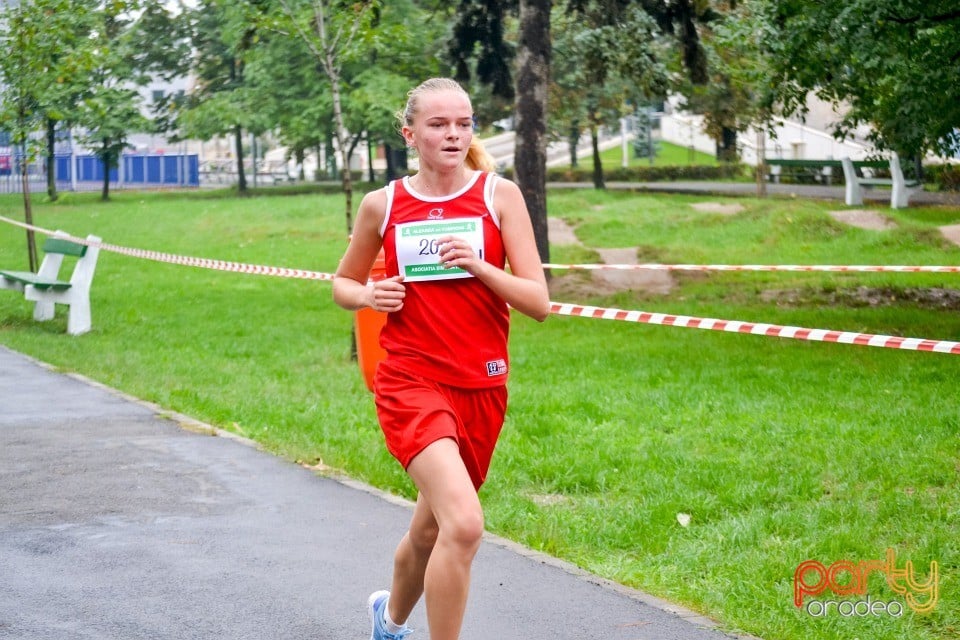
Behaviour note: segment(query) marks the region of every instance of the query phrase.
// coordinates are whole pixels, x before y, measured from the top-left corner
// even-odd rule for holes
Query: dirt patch
[[[946,310],[955,311],[960,310],[960,290],[944,288],[915,288],[873,287],[862,286],[854,288],[827,290],[820,288],[777,290],[764,291],[760,296],[763,301],[786,306],[801,306],[818,305],[860,307],[871,307],[892,306],[900,304],[912,304],[925,309]]]
[[[583,303],[586,298],[597,296],[611,295],[617,293],[619,289],[609,288],[599,285],[587,272],[563,272],[563,275],[554,275],[548,282],[549,291],[551,299],[560,302]]]
[[[954,244],[960,245],[960,224],[955,225],[941,226],[939,229],[945,238]]]
[[[576,235],[574,228],[567,223],[563,219],[548,217],[548,231],[550,243],[558,245],[578,245],[582,244]]]
[[[882,215],[874,211],[866,210],[842,210],[840,211],[830,211],[829,214],[837,221],[848,225],[864,229],[881,231],[891,229],[897,226],[894,222]]]
[[[625,290],[638,291],[658,295],[669,294],[677,283],[669,271],[641,269],[630,270],[607,270],[573,271],[552,278],[550,282],[550,293],[552,297],[562,297],[577,299],[589,296],[610,295]],[[551,244],[560,245],[583,245],[575,234],[575,229],[559,218],[548,218],[548,231]],[[637,247],[628,248],[596,249],[603,264],[637,264]]]
[[[600,270],[592,272],[594,281],[617,290],[636,290],[658,295],[664,295],[670,293],[676,284],[671,272],[664,270],[638,269],[629,270]],[[633,265],[637,264],[637,248],[623,248],[621,249],[597,249],[604,264],[618,264]]]
[[[736,203],[702,202],[704,203],[695,203],[691,205],[695,210],[702,212],[715,213],[726,215],[734,215],[745,210],[743,206],[738,203]]]

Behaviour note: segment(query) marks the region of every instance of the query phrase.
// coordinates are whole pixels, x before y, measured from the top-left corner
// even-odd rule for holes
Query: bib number
[[[395,239],[399,270],[406,282],[453,279],[472,277],[468,272],[458,267],[445,268],[439,261],[440,238],[447,236],[454,236],[467,242],[479,258],[483,259],[483,227],[481,218],[461,218],[447,221],[430,220],[400,224],[396,226]]]

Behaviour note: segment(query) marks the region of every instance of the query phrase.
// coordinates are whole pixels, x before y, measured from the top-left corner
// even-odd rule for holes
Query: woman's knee
[[[479,508],[461,510],[444,520],[440,527],[439,533],[448,541],[460,547],[474,550],[478,547],[484,531],[484,522],[483,511]]]

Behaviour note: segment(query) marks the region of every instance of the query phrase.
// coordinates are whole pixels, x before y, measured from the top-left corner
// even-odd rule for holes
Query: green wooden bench
[[[813,160],[770,158],[763,160],[768,168],[767,177],[770,182],[781,182],[784,178],[798,182],[813,182],[831,185],[834,171],[841,169],[841,162],[837,160]]]
[[[797,159],[769,158],[764,160],[768,168],[767,175],[768,180],[772,182],[781,182],[784,178],[798,182],[813,182],[831,185],[835,176],[839,175],[843,167],[843,161],[831,159]],[[888,168],[888,162],[881,160],[860,160],[851,162],[858,169],[868,168],[872,170]]]
[[[99,254],[99,237],[88,235],[86,240],[95,244],[86,245],[66,239],[63,232],[58,231],[43,243],[44,258],[37,273],[26,271],[0,270],[0,289],[23,292],[25,299],[35,302],[33,319],[40,321],[53,319],[55,311],[55,303],[69,306],[67,332],[72,335],[79,335],[91,330],[91,314],[89,294]],[[69,280],[60,279],[60,270],[66,256],[76,257],[76,263]]]

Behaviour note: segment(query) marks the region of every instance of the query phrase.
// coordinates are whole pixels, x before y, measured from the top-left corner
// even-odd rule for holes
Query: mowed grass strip
[[[576,563],[588,570],[694,608],[733,628],[765,638],[953,638],[959,629],[957,572],[960,555],[960,407],[957,400],[960,360],[954,356],[565,317],[538,324],[516,315],[512,338],[511,411],[483,498],[490,530]],[[404,473],[384,450],[370,396],[350,355],[351,315],[332,305],[329,283],[227,273],[152,262],[103,252],[93,286],[93,332],[75,339],[65,335],[65,312],[50,323],[34,323],[30,305],[12,291],[0,296],[0,343],[50,363],[257,440],[278,455],[312,464],[319,462],[409,498],[414,492]],[[877,210],[898,225],[883,232],[836,224],[826,212],[842,204],[796,200],[723,200],[744,206],[735,216],[705,213],[690,206],[707,198],[577,191],[550,193],[550,214],[573,224],[586,247],[555,247],[554,262],[580,262],[596,248],[636,247],[642,261],[698,263],[960,264],[960,249],[942,240],[935,226],[960,222],[960,211],[948,209]],[[121,193],[109,204],[74,195],[63,205],[36,204],[36,224],[81,235],[93,232],[114,244],[223,260],[333,272],[346,242],[342,197],[313,195],[244,198]],[[719,318],[960,341],[960,313],[899,295],[909,290],[960,290],[956,274],[677,273],[677,286],[666,296],[631,290],[601,297],[584,286],[581,303]],[[904,603],[902,615],[814,617],[793,605],[793,573],[802,561],[879,561],[894,548],[900,570],[909,559],[919,579],[926,579],[932,561],[939,564],[939,602],[931,614],[915,614]],[[25,269],[24,231],[0,224],[0,266]],[[870,599],[906,603],[875,573],[867,583]],[[17,199],[0,198],[0,214],[19,219]],[[857,294],[863,290],[887,292],[886,300]],[[864,598],[826,594],[818,598],[851,601]]]

